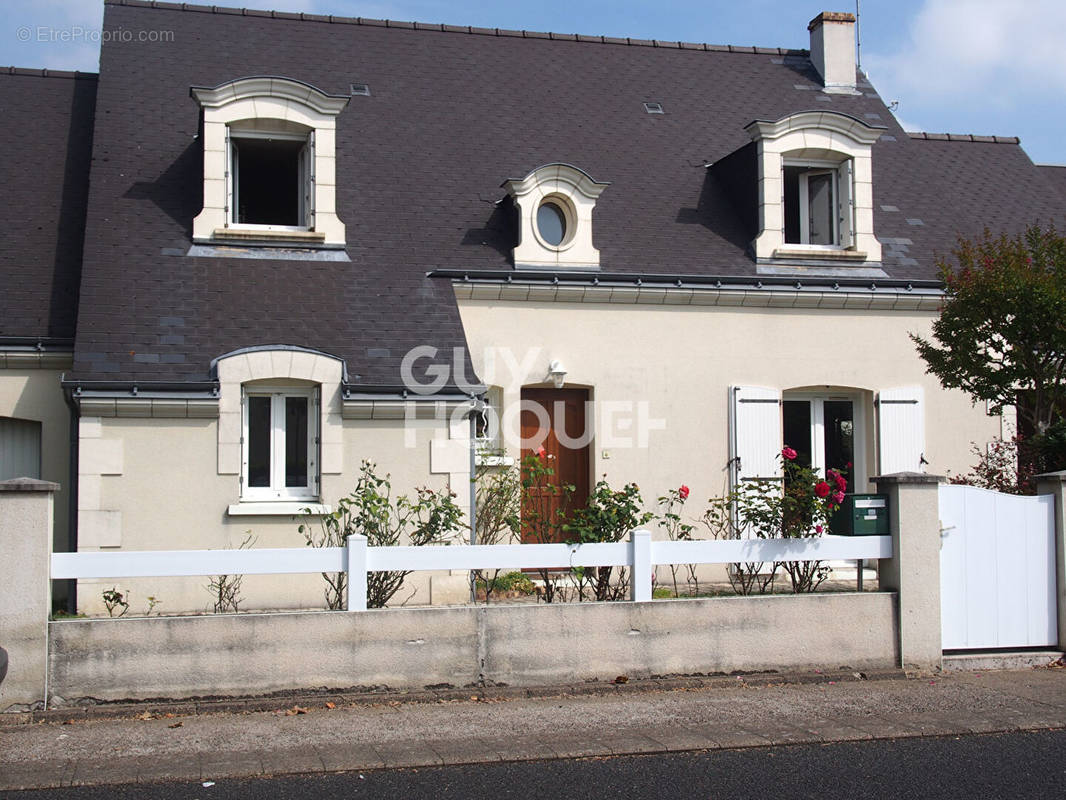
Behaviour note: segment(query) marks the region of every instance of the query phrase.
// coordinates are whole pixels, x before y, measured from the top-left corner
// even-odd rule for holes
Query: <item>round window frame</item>
[[[570,248],[576,239],[577,217],[575,208],[570,198],[560,193],[555,192],[542,196],[533,209],[531,223],[532,231],[538,243],[543,247],[554,252],[562,252]],[[542,206],[550,203],[559,208],[563,215],[565,228],[563,240],[558,244],[552,244],[545,240],[540,231],[538,221],[539,210]]]

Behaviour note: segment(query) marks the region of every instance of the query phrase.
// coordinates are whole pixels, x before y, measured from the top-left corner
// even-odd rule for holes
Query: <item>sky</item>
[[[860,62],[886,103],[898,102],[896,116],[908,130],[1019,136],[1025,150],[1036,163],[1066,164],[1066,38],[1066,0],[860,0]],[[465,25],[724,44],[801,48],[809,46],[808,22],[823,10],[856,12],[856,0],[694,0],[683,2],[638,2],[634,0],[538,0],[371,0],[200,0],[212,4]],[[0,0],[6,6],[0,36],[0,65],[96,71],[103,0],[35,0],[31,3]]]

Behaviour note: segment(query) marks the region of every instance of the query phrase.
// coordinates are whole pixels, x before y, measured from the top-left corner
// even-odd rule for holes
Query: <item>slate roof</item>
[[[869,83],[857,96],[824,94],[805,51],[722,47],[525,33],[126,1],[107,5],[104,27],[133,32],[133,41],[109,41],[103,47],[74,378],[85,381],[185,382],[206,380],[211,359],[241,347],[282,343],[319,349],[346,358],[351,383],[358,387],[397,385],[399,360],[411,346],[430,343],[448,354],[465,342],[450,283],[425,276],[431,269],[508,270],[516,225],[501,183],[551,161],[571,163],[610,185],[596,204],[594,237],[604,273],[743,276],[757,272],[746,246],[755,234],[750,198],[737,195],[736,182],[754,188],[753,159],[736,158],[732,172],[716,164],[749,144],[745,124],[811,109],[846,113],[886,130],[874,149],[875,231],[885,244],[885,269],[893,279],[934,279],[933,253],[949,251],[958,233],[973,235],[986,225],[1008,229],[1062,213],[1062,204],[1016,143],[915,139],[904,133]],[[199,109],[188,87],[213,86],[239,77],[268,74],[294,77],[330,93],[349,93],[351,83],[369,83],[371,96],[354,96],[337,120],[338,216],[346,223],[349,263],[186,257],[202,196]],[[171,42],[138,42],[137,30],[173,31]],[[643,101],[662,103],[663,115],[646,114]]]
[[[73,341],[81,264],[95,98],[97,83],[95,74],[7,68],[0,71],[0,141],[5,142],[0,163],[0,182],[6,197],[6,213],[0,216],[0,343],[40,343],[69,346]]]
[[[1065,202],[1066,200],[1066,166],[1056,165],[1038,165],[1039,170],[1045,177],[1057,190]]]

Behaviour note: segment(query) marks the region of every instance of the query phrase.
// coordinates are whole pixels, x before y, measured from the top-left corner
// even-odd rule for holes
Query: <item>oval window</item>
[[[552,202],[544,202],[539,207],[537,213],[537,228],[542,239],[551,246],[558,246],[564,241],[567,231],[566,215],[560,206]]]

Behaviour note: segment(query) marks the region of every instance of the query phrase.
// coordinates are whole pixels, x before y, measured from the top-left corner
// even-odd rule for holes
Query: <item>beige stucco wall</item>
[[[54,545],[65,550],[68,535],[70,432],[70,411],[65,402],[60,384],[61,371],[49,369],[1,369],[0,374],[0,417],[9,417],[42,422],[41,461],[41,479],[59,484],[60,488],[54,495]]]
[[[218,419],[92,418],[81,419],[81,448],[93,456],[82,460],[79,550],[157,550],[237,548],[249,533],[255,538],[255,548],[305,547],[298,525],[304,520],[291,516],[240,516],[228,514],[228,508],[240,500],[238,474],[218,474]],[[390,473],[394,497],[424,485],[436,489],[450,486],[460,506],[468,506],[469,486],[467,475],[434,474],[431,470],[431,443],[455,440],[446,420],[396,420],[343,420],[344,473],[322,475],[322,501],[332,506],[353,489],[362,460],[376,462],[379,474]],[[100,594],[111,587],[130,592],[130,616],[145,613],[148,595],[161,600],[154,613],[212,611],[212,597],[205,587],[211,578],[172,578],[88,579],[79,581],[79,611],[93,615],[106,615]],[[244,576],[242,587],[242,610],[323,608],[323,580],[317,575]],[[465,577],[420,573],[410,576],[394,602],[428,603],[435,586],[438,603],[449,584],[465,584]]]
[[[912,312],[699,306],[667,306],[459,299],[459,307],[475,367],[483,381],[504,387],[504,410],[518,402],[522,385],[543,384],[550,360],[560,360],[567,370],[566,385],[590,387],[596,404],[597,442],[592,449],[593,476],[605,475],[613,485],[636,480],[650,508],[657,496],[684,483],[693,490],[688,508],[698,514],[706,497],[720,494],[728,484],[729,432],[728,388],[733,385],[761,386],[786,390],[807,387],[862,390],[868,440],[865,471],[868,478],[877,474],[874,395],[877,390],[918,384],[924,388],[927,470],[936,473],[967,471],[972,462],[971,442],[984,443],[1000,432],[1000,419],[973,405],[963,392],[942,390],[934,376],[927,374],[907,333],[928,334],[934,313]],[[604,403],[619,403],[619,418],[631,420],[633,428],[606,430]],[[661,421],[661,429],[650,429],[645,444],[635,435],[643,402],[649,418]],[[605,444],[611,436],[633,436],[631,446]]]
[[[62,621],[50,623],[51,692],[69,701],[86,696],[108,700],[255,693],[311,687],[386,687],[412,690],[440,684],[462,687],[482,680],[521,686],[670,674],[729,672],[733,670],[882,669],[898,666],[896,595],[889,593],[870,593],[554,605],[403,609],[355,612],[260,614],[144,619]]]

